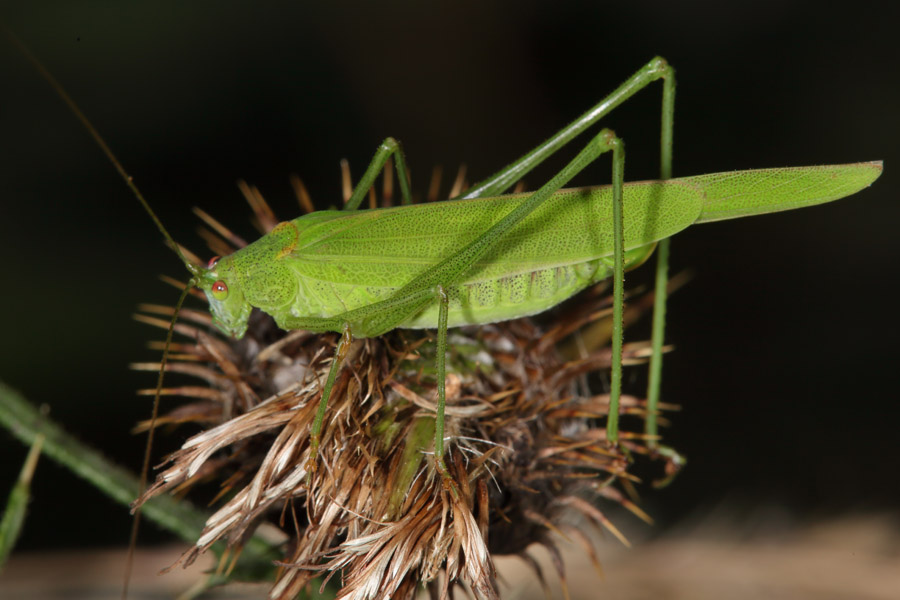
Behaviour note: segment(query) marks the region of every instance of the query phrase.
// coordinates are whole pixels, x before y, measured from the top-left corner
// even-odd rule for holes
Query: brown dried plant
[[[163,392],[192,399],[159,419],[156,425],[193,423],[203,428],[174,453],[139,502],[170,490],[185,493],[200,483],[219,485],[219,507],[207,522],[203,534],[179,561],[187,566],[219,539],[235,550],[262,524],[273,524],[283,532],[283,556],[270,597],[287,599],[339,577],[339,599],[412,598],[425,585],[442,598],[460,583],[478,598],[499,598],[492,555],[518,554],[532,565],[543,585],[543,576],[527,549],[534,543],[547,547],[562,580],[565,575],[557,544],[562,538],[580,543],[595,562],[593,537],[586,534],[573,515],[629,543],[597,506],[598,498],[622,505],[645,521],[650,519],[629,498],[638,479],[628,471],[637,455],[657,456],[644,434],[623,432],[618,446],[606,442],[607,395],[586,393],[586,375],[610,366],[608,300],[596,289],[541,324],[525,319],[451,331],[447,386],[447,461],[457,489],[446,490],[430,459],[433,445],[435,408],[434,345],[425,332],[395,330],[382,338],[355,340],[335,384],[322,434],[316,470],[309,467],[309,433],[338,336],[280,331],[265,314],[255,313],[245,339],[233,342],[212,333],[209,314],[185,309],[176,330],[186,340],[174,345],[167,370],[199,378],[205,385],[169,388]],[[204,212],[196,211],[210,227],[201,232],[214,254],[225,255],[245,242]],[[269,231],[278,222],[256,189],[241,183],[261,231]],[[621,403],[626,425],[640,427],[646,414],[644,401],[627,395]],[[576,358],[564,358],[557,348],[573,335],[592,336]],[[644,362],[647,343],[625,345],[625,364]],[[633,301],[628,314],[632,321],[652,299]],[[301,182],[293,180],[303,207],[312,206]],[[172,308],[144,305],[144,313],[172,314]],[[144,315],[141,320],[166,328],[167,320]],[[137,365],[149,371],[160,367],[153,363]]]

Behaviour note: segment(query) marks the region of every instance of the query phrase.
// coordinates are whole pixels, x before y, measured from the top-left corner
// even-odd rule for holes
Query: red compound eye
[[[214,283],[211,288],[211,292],[214,298],[218,300],[223,300],[227,297],[228,293],[228,288],[224,281],[219,280]]]
[[[220,256],[214,256],[209,260],[207,268],[211,269],[216,265],[220,258]]]

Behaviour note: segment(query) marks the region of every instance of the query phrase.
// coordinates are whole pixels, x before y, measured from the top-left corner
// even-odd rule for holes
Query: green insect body
[[[291,329],[291,319],[311,317],[328,319],[388,299],[445,257],[460,251],[530,195],[517,194],[497,197],[355,211],[319,211],[282,224],[252,244],[220,260],[202,275],[201,287],[207,294],[215,323],[225,334],[242,337],[253,306],[271,315],[282,329]],[[536,314],[554,306],[588,286],[613,276],[612,187],[605,186],[557,191],[502,238],[457,281],[444,286],[449,297],[448,326],[476,325]],[[624,186],[623,218],[626,268],[644,262],[656,243],[694,224],[807,206],[851,195],[871,183],[881,172],[880,162],[847,165],[772,169],[712,174],[662,181],[629,183]],[[437,328],[439,313],[437,298],[396,324],[402,328]],[[348,324],[355,337],[378,335],[362,322]]]
[[[669,238],[692,224],[767,213],[813,205],[850,195],[872,183],[881,173],[881,162],[744,171],[671,179],[676,71],[661,57],[655,57],[601,101],[534,149],[451,201],[412,206],[404,154],[395,139],[384,140],[342,211],[320,211],[281,224],[252,244],[203,268],[189,263],[98,132],[50,74],[22,45],[19,45],[89,131],[193,277],[188,284],[205,291],[216,326],[227,335],[242,337],[254,306],[271,315],[281,329],[342,332],[310,431],[309,471],[313,472],[328,399],[352,337],[374,337],[396,328],[437,327],[437,404],[434,445],[435,465],[448,488],[454,488],[444,461],[445,359],[448,327],[509,319],[545,311],[594,282],[613,278],[610,397],[606,433],[609,444],[617,444],[622,371],[624,269],[642,263],[659,245],[645,432],[651,448],[660,453],[674,452],[657,443],[657,411],[661,378]],[[531,193],[503,196],[516,182],[629,98],[658,79],[662,81],[659,181],[624,184],[625,143],[609,129],[600,130],[570,162],[539,189]],[[391,156],[395,161],[404,207],[357,210]],[[612,155],[612,186],[564,190],[571,179],[606,153]],[[177,304],[164,349],[153,414],[155,418],[173,327],[187,288]],[[143,470],[146,476],[150,458],[149,441]]]
[[[243,336],[253,306],[271,315],[281,329],[341,332],[310,433],[308,473],[314,472],[327,403],[351,338],[377,336],[396,328],[436,327],[437,404],[434,446],[435,466],[449,490],[454,486],[444,461],[445,358],[448,326],[485,323],[538,313],[555,305],[591,284],[611,276],[613,283],[610,396],[606,439],[617,445],[622,372],[624,277],[625,267],[640,264],[659,243],[645,434],[657,452],[671,452],[658,444],[656,416],[661,378],[669,237],[695,223],[774,212],[830,201],[853,193],[872,183],[881,172],[881,163],[759,170],[671,179],[675,84],[674,69],[657,56],[600,102],[542,144],[491,177],[471,187],[461,198],[441,203],[364,211],[356,210],[391,156],[395,157],[403,204],[411,204],[405,158],[396,140],[385,139],[342,210],[318,212],[277,226],[269,235],[202,270],[181,258],[193,275],[191,283],[206,292],[217,327],[231,336]],[[624,184],[625,143],[609,129],[601,129],[569,163],[538,190],[527,194],[500,196],[518,180],[635,93],[659,78],[663,83],[660,153],[660,181]],[[571,190],[563,189],[574,177],[606,153],[612,155],[612,186]],[[169,237],[154,215],[158,228]],[[153,212],[138,194],[149,214]]]

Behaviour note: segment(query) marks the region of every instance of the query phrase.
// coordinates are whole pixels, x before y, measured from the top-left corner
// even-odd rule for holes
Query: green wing
[[[412,280],[417,274],[467,245],[516,207],[529,194],[519,194],[484,199],[453,201],[339,214],[306,229],[292,255],[295,268],[305,276],[345,284],[398,287]],[[611,214],[612,191],[609,186],[560,191],[510,232],[468,272],[465,282],[481,281],[559,266],[579,263],[611,255],[613,250]],[[691,183],[674,180],[667,182],[638,182],[625,185],[625,236],[627,249],[642,246],[674,234],[697,220],[704,194]],[[303,216],[295,222],[302,226]]]
[[[291,257],[293,269],[307,278],[344,285],[397,288],[414,279],[419,273],[467,245],[522,202],[528,193],[480,199],[442,202],[392,208],[349,212],[331,211],[314,213],[295,220],[302,233]],[[882,172],[880,161],[842,165],[752,170],[709,174],[657,182],[638,182],[625,185],[625,249],[637,248],[672,235],[693,224],[799,208],[827,202],[853,194],[871,184]],[[462,283],[483,281],[592,260],[613,254],[611,211],[612,192],[610,186],[561,190],[525,219],[469,270]]]
[[[833,201],[853,194],[867,187],[879,177],[882,171],[882,162],[876,161],[850,164],[738,171],[703,175],[681,179],[704,190],[706,197],[697,223],[742,217],[800,208]]]

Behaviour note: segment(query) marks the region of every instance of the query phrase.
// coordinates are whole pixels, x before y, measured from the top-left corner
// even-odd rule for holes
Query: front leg
[[[317,467],[317,457],[320,444],[320,437],[329,398],[337,375],[352,341],[352,335],[349,325],[345,325],[335,350],[335,352],[313,423],[310,430],[310,451],[307,466],[307,471],[310,475],[315,472]]]

